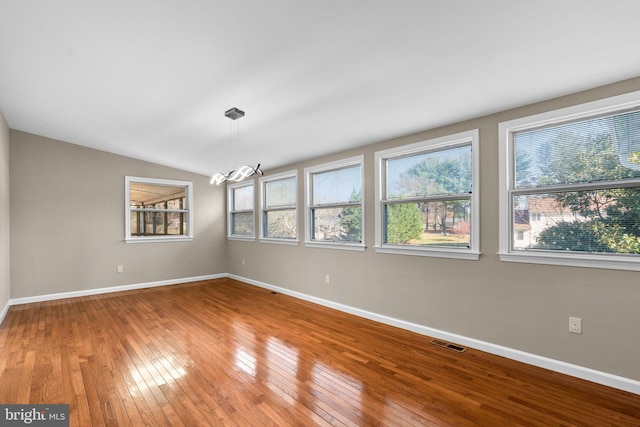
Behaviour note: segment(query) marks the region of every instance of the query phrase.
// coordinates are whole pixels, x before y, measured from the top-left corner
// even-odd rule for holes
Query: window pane
[[[471,217],[469,200],[457,200],[453,201],[408,203],[385,204],[385,243],[422,246],[441,246],[470,247],[470,225]]]
[[[289,210],[269,211],[265,212],[265,237],[270,238],[276,238],[295,239],[296,235],[297,221],[295,208]]]
[[[157,203],[159,208],[164,208],[164,203],[168,200],[183,198],[185,198],[187,189],[186,186],[167,185],[151,183],[131,182],[130,185],[130,197],[131,207],[154,207]]]
[[[192,228],[190,222],[192,182],[132,177],[127,176],[125,180],[126,186],[126,193],[129,197],[129,210],[125,219],[128,223],[128,227],[125,232],[125,240],[130,241],[139,238],[140,241],[145,241],[144,237],[152,237],[147,241],[171,240],[175,237],[192,237]]]
[[[144,212],[144,225],[145,223],[144,232],[145,235],[165,235],[165,230],[164,213],[160,212]]]
[[[142,233],[141,224],[138,223],[138,218],[142,219],[141,218],[140,212],[132,211],[130,213],[130,235],[132,236],[137,235],[141,235]]]
[[[269,209],[277,207],[292,206],[296,204],[296,178],[294,177],[287,178],[266,182],[265,187],[265,207]]]
[[[166,214],[167,216],[167,234],[172,235],[182,235],[186,234],[186,222],[184,213],[171,212]]]
[[[244,212],[240,213],[231,213],[231,234],[234,235],[252,236],[254,231],[254,216],[253,212]]]
[[[515,180],[516,188],[527,188],[563,184],[570,184],[616,180],[640,176],[640,111],[609,117],[605,117],[536,130],[514,133],[515,159]]]
[[[314,174],[312,175],[313,185],[313,205],[334,204],[349,202],[360,202],[361,198],[361,190],[362,186],[360,165],[356,165],[345,168]]]
[[[517,250],[534,249],[558,251],[571,251],[621,254],[626,253],[640,254],[640,187],[587,191],[551,193],[540,195],[523,195],[514,197],[514,211],[513,226],[514,234],[520,233],[523,239],[513,238],[513,247]]]
[[[245,186],[233,189],[233,211],[248,210],[252,210],[254,202],[253,189],[253,185]]]
[[[313,232],[312,240],[319,241],[362,242],[361,229],[361,206],[354,206],[352,207],[324,208],[312,210]]]
[[[471,146],[469,145],[387,160],[387,199],[400,199],[412,197],[421,197],[434,195],[457,194],[464,194],[472,191],[472,159]]]

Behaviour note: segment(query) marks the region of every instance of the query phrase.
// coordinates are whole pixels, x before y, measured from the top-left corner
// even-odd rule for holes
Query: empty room
[[[110,2],[0,0],[0,426],[640,426],[640,54],[640,3],[632,0],[584,1],[281,0]]]

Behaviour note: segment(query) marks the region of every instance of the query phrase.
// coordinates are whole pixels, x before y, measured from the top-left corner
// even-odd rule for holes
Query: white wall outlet
[[[330,284],[330,275],[326,275],[325,278],[325,284],[328,284],[326,285]]]
[[[123,271],[123,265],[117,265],[117,271],[118,273],[122,273]]]
[[[242,266],[245,266],[245,259],[242,259],[241,262]]]
[[[577,334],[581,334],[582,332],[582,319],[580,318],[574,317],[570,317],[569,320],[569,332]]]

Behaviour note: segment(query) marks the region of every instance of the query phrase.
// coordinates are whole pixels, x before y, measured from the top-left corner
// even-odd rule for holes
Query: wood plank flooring
[[[432,345],[429,338],[363,319],[228,279],[221,279],[180,285],[13,306],[0,327],[0,403],[70,404],[70,426],[302,426],[315,425],[364,426],[640,426],[640,396],[601,386],[471,349],[461,354]]]

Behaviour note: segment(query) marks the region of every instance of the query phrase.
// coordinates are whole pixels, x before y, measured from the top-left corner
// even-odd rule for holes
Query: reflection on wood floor
[[[0,403],[70,403],[71,426],[196,426],[200,425],[245,426],[289,425],[414,426],[640,426],[640,396],[616,390],[473,350],[459,353],[430,344],[430,338],[349,315],[228,279],[220,279],[180,285],[13,306],[0,327]]]

